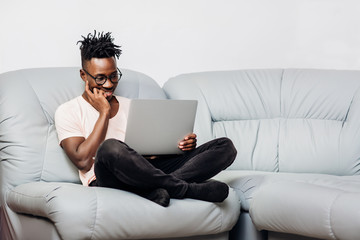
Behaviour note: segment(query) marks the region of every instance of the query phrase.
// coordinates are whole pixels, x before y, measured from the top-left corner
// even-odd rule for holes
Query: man
[[[79,170],[80,178],[84,186],[97,186],[114,188],[130,191],[155,202],[165,207],[169,205],[170,198],[182,199],[190,198],[213,202],[222,202],[228,195],[229,188],[225,183],[207,180],[226,168],[235,160],[236,150],[230,140],[226,138],[216,139],[196,148],[196,134],[190,134],[183,139],[178,146],[184,153],[180,155],[144,157],[140,155],[123,142],[129,104],[129,99],[113,95],[122,74],[117,67],[117,60],[121,53],[120,47],[114,44],[110,33],[95,33],[89,34],[80,41],[82,65],[80,75],[85,84],[85,89],[82,95],[61,105],[54,116],[60,144],[70,159]]]

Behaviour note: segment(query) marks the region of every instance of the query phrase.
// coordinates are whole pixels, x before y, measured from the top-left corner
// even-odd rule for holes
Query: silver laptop
[[[187,135],[193,132],[193,128],[196,114],[197,102],[196,100],[172,100],[138,99],[132,99],[130,105],[125,137],[125,143],[127,144],[141,155],[152,155],[175,154],[179,154],[183,153],[178,147],[178,143]]]

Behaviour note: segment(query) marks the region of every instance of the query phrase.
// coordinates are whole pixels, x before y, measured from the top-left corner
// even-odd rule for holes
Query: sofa
[[[360,71],[305,69],[263,69],[203,72],[182,74],[171,78],[161,87],[144,74],[124,69],[124,77],[119,84],[117,94],[131,98],[150,98],[195,99],[199,101],[194,131],[198,136],[198,144],[223,136],[229,137],[235,144],[238,154],[233,164],[213,178],[226,182],[231,188],[229,196],[223,203],[217,204],[189,199],[179,200],[171,199],[169,208],[163,208],[134,194],[118,190],[102,188],[87,188],[80,185],[76,170],[58,145],[52,115],[59,104],[81,94],[83,87],[77,68],[45,68],[20,70],[0,75],[0,113],[1,239],[197,239],[201,240],[224,239],[251,240],[271,240],[360,239],[360,121]]]
[[[360,239],[360,71],[307,69],[258,69],[252,70],[218,71],[183,74],[167,81],[163,87],[168,97],[174,99],[198,99],[198,108],[195,131],[198,135],[199,144],[213,138],[226,136],[232,139],[238,151],[237,159],[227,170],[220,173],[216,178],[229,184],[237,193],[241,201],[241,214],[238,222],[229,235],[235,239],[346,239],[351,240]]]
[[[76,167],[70,161],[58,143],[54,120],[54,112],[60,104],[82,94],[85,83],[81,80],[78,66],[77,67],[51,68],[25,69],[0,74],[0,183],[1,189],[0,226],[0,239],[5,240],[13,239],[17,240],[84,239],[146,239],[199,240],[203,239],[220,240],[228,239],[229,232],[236,223],[240,212],[240,201],[235,190],[231,190],[227,199],[219,204],[191,199],[176,200],[171,198],[170,205],[166,208],[132,193],[115,189],[96,187],[85,187],[81,185]],[[123,76],[115,94],[131,98],[166,99],[164,91],[153,79],[141,73],[122,68]]]

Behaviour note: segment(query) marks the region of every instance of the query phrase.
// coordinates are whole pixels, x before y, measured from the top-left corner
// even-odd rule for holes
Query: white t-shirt
[[[58,134],[59,144],[65,139],[71,137],[84,137],[86,140],[93,130],[96,122],[99,116],[99,112],[81,96],[79,96],[59,106],[55,114],[55,124]],[[116,115],[110,119],[105,139],[113,138],[124,141],[128,112],[130,103],[130,99],[118,96],[115,96],[119,103],[119,109]],[[94,163],[88,172],[78,170],[82,185],[88,186],[90,182],[96,179],[94,171]]]

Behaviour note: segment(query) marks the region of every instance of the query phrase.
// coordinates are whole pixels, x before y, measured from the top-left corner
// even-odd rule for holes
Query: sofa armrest
[[[185,235],[194,235],[215,234],[230,230],[236,222],[240,209],[240,203],[234,191],[230,191],[229,197],[222,204],[217,204],[190,199],[180,200],[172,199],[169,207],[165,208],[146,199],[132,193],[109,188],[95,187],[85,187],[79,184],[65,183],[58,183],[34,182],[20,185],[9,191],[7,195],[7,204],[15,212],[35,215],[48,218],[54,223],[62,239],[132,239],[181,237]]]
[[[30,182],[32,183],[23,184],[16,187],[8,192],[6,202],[7,204],[14,212],[44,217],[50,219],[55,225],[63,239],[80,239],[84,237],[90,239],[97,217],[96,215],[97,201],[98,201],[95,189],[87,188],[79,184],[50,182],[52,183],[40,182]],[[79,235],[73,235],[75,231],[70,231],[66,229],[77,226]]]
[[[29,183],[20,185],[9,191],[6,201],[7,205],[15,212],[48,218],[49,216],[47,210],[47,204],[51,201],[53,197],[52,193],[60,188],[64,183],[56,183],[48,184],[36,182]],[[66,182],[65,185],[70,185]]]

